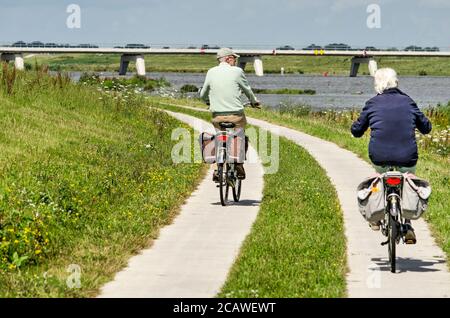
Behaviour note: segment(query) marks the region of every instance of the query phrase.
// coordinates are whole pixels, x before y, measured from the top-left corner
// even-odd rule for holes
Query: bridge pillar
[[[18,70],[24,70],[24,61],[23,57],[21,53],[4,53],[0,55],[0,60],[3,61],[9,62],[10,61],[14,61],[15,67]]]
[[[144,56],[142,55],[129,54],[125,54],[121,56],[120,64],[119,75],[126,75],[127,69],[130,62],[135,62],[137,75],[141,76],[145,76],[146,75],[145,64]]]
[[[350,77],[356,77],[361,63],[368,63],[368,65],[369,71],[371,76],[374,76],[375,72],[377,69],[377,63],[373,57],[353,57],[351,61],[351,64]]]
[[[262,59],[261,56],[242,56],[239,58],[238,65],[238,66],[244,70],[245,70],[246,64],[250,62],[253,62],[255,73],[258,76],[262,76],[264,75]]]

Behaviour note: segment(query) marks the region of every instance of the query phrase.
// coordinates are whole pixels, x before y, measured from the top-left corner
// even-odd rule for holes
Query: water
[[[367,100],[375,95],[373,87],[373,78],[369,76],[350,77],[346,76],[331,76],[291,75],[268,74],[262,77],[258,77],[253,74],[246,74],[250,84],[253,88],[268,89],[293,88],[298,89],[312,89],[316,91],[316,95],[291,95],[257,94],[258,98],[266,105],[275,107],[284,102],[307,104],[316,109],[343,108],[362,108]],[[450,77],[412,76],[400,76],[399,81],[399,88],[414,99],[420,107],[440,104],[447,104],[450,100]],[[198,87],[203,85],[205,74],[197,73],[147,73],[148,77],[154,78],[165,77],[176,89],[186,84],[192,84]],[[71,74],[73,79],[77,80],[80,75],[79,71]],[[117,73],[99,73],[105,76],[117,76]],[[134,76],[130,72],[129,76]]]

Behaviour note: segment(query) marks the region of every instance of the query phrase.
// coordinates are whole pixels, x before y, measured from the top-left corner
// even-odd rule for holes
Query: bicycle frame
[[[388,244],[389,255],[389,259],[391,267],[391,272],[395,274],[396,268],[396,246],[400,241],[403,236],[404,230],[404,224],[405,222],[402,216],[401,206],[403,181],[403,176],[400,172],[394,171],[390,171],[383,174],[382,177],[384,187],[385,201],[386,202],[385,219],[381,223],[382,231],[383,235],[387,236],[387,241],[382,243],[382,245]]]
[[[215,135],[216,145],[216,160],[217,164],[224,164],[226,160],[226,143],[228,136],[225,132],[220,132]]]
[[[235,202],[238,202],[240,198],[241,188],[241,180],[237,179],[236,174],[235,163],[227,161],[227,143],[229,139],[234,137],[234,134],[230,131],[233,131],[233,128],[227,128],[226,130],[222,130],[216,133],[215,137],[216,145],[216,161],[218,166],[219,180],[219,185],[218,185],[220,193],[221,204],[225,206],[228,199],[228,195],[229,187],[232,187],[233,198]]]

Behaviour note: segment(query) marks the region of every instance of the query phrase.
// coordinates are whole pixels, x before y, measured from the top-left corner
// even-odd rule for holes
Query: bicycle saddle
[[[226,129],[230,128],[234,128],[236,125],[234,123],[226,122],[222,122],[218,124],[221,126],[219,127]]]

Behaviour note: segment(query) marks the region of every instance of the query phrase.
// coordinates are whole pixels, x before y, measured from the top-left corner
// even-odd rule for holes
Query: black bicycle
[[[384,186],[385,200],[386,204],[385,217],[381,222],[381,228],[383,235],[387,236],[387,241],[380,244],[384,245],[388,245],[388,250],[390,266],[391,273],[396,273],[396,246],[402,239],[404,243],[413,244],[405,239],[405,236],[410,226],[402,216],[401,203],[402,198],[403,176],[401,172],[395,171],[395,167],[391,167],[387,173],[382,174],[382,181]]]
[[[229,160],[229,147],[231,138],[236,138],[235,123],[225,122],[220,123],[221,130],[215,135],[216,145],[216,160],[218,168],[217,172],[218,176],[218,186],[220,194],[220,199],[222,206],[226,206],[228,202],[229,189],[231,188],[234,201],[239,202],[242,188],[242,180],[237,178],[236,166],[235,162]]]

